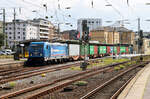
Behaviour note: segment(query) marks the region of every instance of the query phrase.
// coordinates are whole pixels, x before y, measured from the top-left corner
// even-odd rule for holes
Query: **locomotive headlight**
[[[40,56],[42,56],[42,53],[40,53]]]

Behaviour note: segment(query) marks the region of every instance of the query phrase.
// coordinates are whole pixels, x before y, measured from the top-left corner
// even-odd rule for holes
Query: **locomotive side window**
[[[48,45],[47,44],[46,49],[48,49]]]

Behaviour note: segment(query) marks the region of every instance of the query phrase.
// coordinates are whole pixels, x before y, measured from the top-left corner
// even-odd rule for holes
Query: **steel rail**
[[[103,88],[110,83],[119,77],[132,70],[140,66],[147,64],[147,63],[148,62],[137,65],[136,66],[129,69],[121,73],[107,81],[93,90],[88,93],[79,99],[87,99],[96,93],[101,89]]]
[[[123,83],[123,86],[109,99],[116,99],[118,96],[127,85],[128,83],[129,85],[129,83],[135,76],[135,75],[131,77],[130,78],[124,85]]]
[[[0,99],[9,98],[19,95],[24,93],[33,91],[38,89],[44,87],[54,84],[55,84],[64,80],[72,79],[73,77],[80,76],[87,73],[93,72],[95,72],[91,74],[91,75],[95,75],[96,74],[105,71],[101,69],[107,69],[113,66],[119,65],[122,64],[129,62],[130,61],[126,61],[126,62],[117,63],[109,65],[105,67],[101,67],[99,68],[86,71],[76,74],[63,78],[58,79],[52,82],[51,82],[44,84],[40,84],[30,87],[17,91],[3,95],[4,96],[0,96]],[[41,93],[37,93],[41,95],[40,96],[44,95],[42,94],[46,92],[46,93],[49,92],[53,92],[53,91],[61,88],[71,83],[81,79],[84,78],[84,77],[80,77],[75,80],[69,80],[69,82],[65,83],[64,83],[61,85],[56,86],[51,89],[48,90]],[[35,95],[31,98],[38,96],[40,95]],[[85,76],[85,77],[89,77],[90,75],[89,75]],[[97,73],[96,70],[99,70]]]
[[[53,68],[46,69],[37,71],[32,71],[27,73],[23,73],[18,75],[15,75],[7,77],[1,78],[0,83],[0,84],[4,84],[4,83],[17,80],[27,78],[29,77],[38,75],[44,73],[52,72],[64,69],[68,68],[73,65],[77,65],[80,63],[75,63],[77,64],[74,64],[62,66],[57,67]]]

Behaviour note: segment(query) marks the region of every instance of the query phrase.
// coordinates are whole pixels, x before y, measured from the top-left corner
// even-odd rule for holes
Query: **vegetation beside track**
[[[128,61],[130,60],[125,58],[121,59],[117,59],[107,58],[103,58],[105,59],[93,60],[95,61],[90,61],[88,67],[87,65],[87,69],[90,69],[94,67],[98,67],[107,65],[121,62]],[[78,71],[83,70],[79,67],[81,66],[79,66],[75,67],[72,67],[69,69],[74,70],[80,70]]]

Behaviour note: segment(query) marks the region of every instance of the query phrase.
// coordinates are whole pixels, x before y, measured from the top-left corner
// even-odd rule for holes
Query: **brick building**
[[[77,38],[77,34],[78,34],[77,30],[66,30],[68,31],[64,31],[60,33],[61,37],[61,39],[70,40],[76,40]]]
[[[118,43],[125,44],[133,44],[134,40],[134,32],[131,32],[133,31],[127,29],[123,27],[112,27],[106,26],[108,27],[100,27],[96,29],[91,31],[91,40],[98,41],[101,43],[112,44],[120,44]]]

